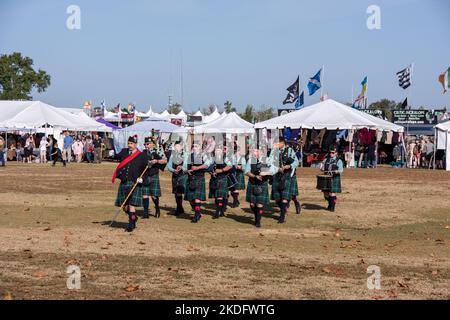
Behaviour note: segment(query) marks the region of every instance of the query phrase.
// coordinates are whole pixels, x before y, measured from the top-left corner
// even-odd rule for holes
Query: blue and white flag
[[[104,98],[101,102],[101,109],[104,110],[106,109],[105,99]]]
[[[321,75],[322,67],[315,75],[314,77],[310,78],[310,79],[307,86],[309,91],[309,94],[310,96],[314,94],[317,90],[321,88]]]
[[[295,107],[296,109],[300,109],[304,104],[304,91],[302,91],[296,102]]]

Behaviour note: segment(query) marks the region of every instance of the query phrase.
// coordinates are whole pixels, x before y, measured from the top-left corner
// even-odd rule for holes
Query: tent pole
[[[5,132],[5,139],[6,153],[4,153],[4,160],[3,158],[5,165],[6,165],[8,157],[7,154],[8,156],[8,145],[7,140],[8,142],[7,137],[7,129]]]
[[[436,166],[436,156],[437,140],[437,128],[435,128],[434,133],[434,140],[433,161],[433,170],[435,170]]]

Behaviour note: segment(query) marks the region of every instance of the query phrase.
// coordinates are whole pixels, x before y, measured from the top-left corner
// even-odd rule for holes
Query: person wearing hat
[[[210,159],[206,153],[202,152],[201,147],[200,141],[194,141],[192,147],[192,151],[189,156],[188,161],[188,166],[187,170],[188,178],[187,186],[185,194],[185,200],[189,201],[194,211],[194,217],[192,220],[193,223],[197,223],[201,219],[201,214],[200,210],[202,201],[206,201],[205,178],[205,173],[211,163]]]
[[[228,158],[224,152],[223,147],[217,144],[213,153],[214,155],[211,163],[212,167],[211,176],[209,187],[209,198],[215,198],[216,209],[215,213],[213,217],[215,219],[225,215],[226,200],[228,196],[228,173],[232,168],[232,164],[231,159]]]
[[[289,201],[294,200],[297,214],[300,214],[301,209],[300,204],[297,199],[298,193],[298,187],[296,173],[296,169],[299,164],[299,162],[294,150],[290,147],[286,145],[285,137],[280,137],[278,142],[271,151],[270,157],[273,164],[277,169],[277,171],[273,178],[271,197],[271,200],[275,201],[280,209],[280,216],[277,223],[284,223]]]
[[[328,206],[327,210],[334,212],[337,200],[336,193],[341,193],[341,175],[343,172],[343,164],[342,159],[338,158],[337,149],[335,145],[330,146],[328,155],[324,161],[321,170],[326,173],[331,175],[332,177],[331,189],[327,190],[323,190],[324,197],[328,202]]]
[[[244,172],[249,178],[247,185],[246,197],[246,201],[250,203],[251,210],[253,211],[255,219],[255,226],[260,229],[261,225],[261,219],[264,212],[264,206],[268,204],[269,202],[268,183],[269,177],[275,173],[276,169],[270,162],[269,158],[263,155],[263,152],[258,148],[254,148],[246,164]]]
[[[176,208],[175,215],[178,216],[185,213],[183,206],[183,195],[186,191],[187,178],[188,158],[188,154],[184,152],[183,147],[180,141],[176,141],[174,147],[169,159],[167,166],[168,171],[172,173],[172,192],[175,196],[176,204]]]
[[[164,169],[167,163],[167,160],[164,151],[157,147],[156,143],[155,138],[151,137],[145,137],[145,152],[147,156],[148,160],[148,168],[143,177],[142,189],[143,201],[143,206],[144,210],[143,215],[144,220],[149,218],[149,197],[151,197],[153,202],[155,206],[155,217],[158,218],[160,217],[160,212],[159,199],[161,195],[160,181],[159,176],[159,171]]]
[[[128,216],[129,220],[126,230],[128,232],[132,232],[136,227],[137,218],[136,211],[136,207],[142,207],[142,189],[141,185],[143,181],[141,176],[148,166],[148,158],[146,152],[140,152],[137,147],[137,135],[128,137],[128,148],[123,148],[117,156],[120,162],[115,171],[112,178],[113,184],[117,176],[120,180],[120,183],[115,203],[116,207],[121,207],[127,197],[129,198],[124,205],[124,209]],[[130,196],[129,195],[135,185],[136,186]]]
[[[239,190],[246,190],[245,180],[245,176],[244,172],[246,165],[246,161],[245,154],[241,154],[238,146],[236,146],[235,151],[232,157],[232,162],[234,167],[237,183],[230,188],[231,194],[233,198],[233,202],[231,206],[233,208],[239,207],[240,204],[239,199]]]

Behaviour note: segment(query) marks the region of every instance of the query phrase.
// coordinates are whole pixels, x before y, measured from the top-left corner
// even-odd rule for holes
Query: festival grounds
[[[122,212],[114,229],[108,225],[116,210],[113,204],[118,187],[110,182],[115,163],[103,163],[99,165],[71,164],[67,167],[33,164],[18,164],[9,162],[7,168],[0,168],[0,294],[3,299],[450,299],[450,172],[423,170],[385,168],[344,170],[343,193],[338,196],[337,213],[325,211],[325,202],[320,192],[315,189],[317,169],[309,168],[299,169],[298,177],[303,211],[299,217],[291,205],[285,225],[277,224],[278,208],[272,216],[267,209],[260,229],[253,227],[253,217],[241,191],[241,209],[228,209],[226,217],[212,220],[213,201],[206,205],[202,220],[197,224],[190,223],[190,214],[178,219],[171,214],[176,203],[171,195],[170,176],[166,171],[162,175],[161,219],[138,220],[138,228],[131,234],[123,231],[127,218]],[[81,270],[81,290],[69,290],[66,285],[68,265],[78,265]],[[381,273],[381,289],[369,290],[367,286],[367,267],[377,265]],[[184,206],[188,213],[189,204],[185,201]]]

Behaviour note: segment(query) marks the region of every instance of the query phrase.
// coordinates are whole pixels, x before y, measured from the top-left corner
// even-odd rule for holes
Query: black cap
[[[136,143],[137,145],[138,139],[137,135],[133,135],[135,136],[131,136],[128,138],[128,142]]]
[[[337,149],[335,145],[331,145],[329,148],[329,152],[335,151],[336,153]]]

